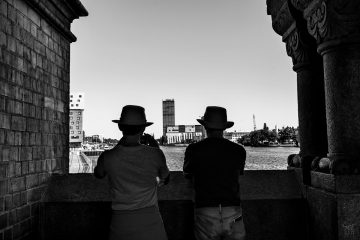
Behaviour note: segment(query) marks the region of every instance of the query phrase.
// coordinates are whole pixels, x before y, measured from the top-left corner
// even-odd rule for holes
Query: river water
[[[246,170],[272,170],[287,169],[287,157],[291,154],[295,154],[299,153],[300,148],[296,147],[245,147],[247,154],[246,162],[245,167]],[[175,171],[181,171],[182,169],[184,158],[184,154],[186,147],[161,146],[167,160],[167,164],[170,170]]]
[[[245,147],[247,154],[245,168],[247,170],[275,170],[286,169],[287,165],[287,157],[291,154],[298,153],[300,149],[296,147]],[[162,146],[161,147],[165,155],[168,167],[172,171],[182,171],[182,168],[184,159],[184,155],[186,147]],[[96,165],[98,156],[94,156],[88,157],[89,161],[89,164],[85,164],[77,154],[72,153],[70,156],[70,173],[91,173]]]

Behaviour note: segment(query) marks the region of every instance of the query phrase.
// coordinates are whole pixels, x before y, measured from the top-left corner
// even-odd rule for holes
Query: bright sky
[[[253,127],[253,114],[255,114],[257,128],[262,128],[264,121],[270,128],[286,126],[298,126],[297,109],[296,75],[292,70],[291,58],[286,55],[285,45],[271,27],[271,17],[266,14],[266,0],[105,0],[80,0],[89,12],[89,17],[77,19],[72,25],[72,31],[79,39],[71,45],[71,92],[85,92],[84,128],[86,135],[99,134],[105,137],[118,138],[122,135],[111,120],[119,118],[123,106],[129,104],[142,105],[146,110],[147,120],[156,123],[147,128],[146,132],[160,137],[162,133],[162,100],[169,98],[175,99],[175,118],[176,124],[192,125],[197,123],[196,119],[204,114],[206,106],[215,105],[227,108],[228,119],[236,123],[229,131],[251,131]]]

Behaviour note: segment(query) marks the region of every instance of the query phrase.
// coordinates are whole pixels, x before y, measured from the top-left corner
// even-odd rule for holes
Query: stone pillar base
[[[306,187],[304,194],[309,205],[310,219],[310,233],[311,239],[322,240],[356,240],[360,239],[360,175],[336,175],[317,172],[311,172],[311,186]]]

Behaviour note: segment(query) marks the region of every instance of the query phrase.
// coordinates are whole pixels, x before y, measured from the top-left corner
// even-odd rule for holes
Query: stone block
[[[0,46],[7,46],[7,37],[5,33],[6,32],[1,31],[0,32]]]
[[[16,178],[10,179],[10,183],[11,189],[9,190],[13,193],[21,191],[24,191],[25,189],[25,177],[20,177]]]
[[[30,217],[30,206],[28,205],[24,205],[26,206],[22,206],[22,207],[17,209],[17,216],[19,221],[21,221]]]
[[[0,145],[1,145],[5,144],[5,140],[6,132],[4,129],[0,129]]]
[[[25,175],[28,174],[29,168],[29,166],[28,161],[22,161],[21,164],[21,175]]]
[[[31,175],[27,175],[26,178],[26,188],[29,189],[34,187],[38,185],[39,183],[39,176],[37,174],[33,174]]]
[[[17,162],[14,164],[15,170],[14,168],[15,172],[15,176],[17,177],[20,177],[22,175],[21,162]]]
[[[5,1],[1,1],[0,4],[0,14],[1,14],[6,17],[7,15],[7,3]]]
[[[15,132],[14,137],[14,145],[18,146],[22,145],[22,133],[20,132]]]
[[[28,15],[27,15],[31,20],[34,24],[36,24],[37,27],[40,27],[41,20],[40,22],[40,16],[31,8],[29,8],[28,11]]]
[[[0,163],[0,179],[4,179],[8,177],[8,175],[9,163]],[[0,206],[1,208],[1,203]]]
[[[12,210],[10,211],[9,212],[9,225],[13,225],[17,223],[17,219],[16,210]]]
[[[17,147],[13,146],[14,147],[10,147],[9,157],[9,161],[19,161],[19,149],[21,148]]]
[[[311,187],[308,187],[307,200],[309,205],[310,215],[310,234],[313,239],[320,240],[337,240],[338,233],[337,216],[337,208],[336,195],[332,193],[326,192],[322,190]]]
[[[26,122],[26,130],[30,132],[38,132],[39,130],[39,121],[35,119],[28,118]]]
[[[338,219],[339,239],[356,240],[360,238],[360,194],[337,194],[338,204]]]
[[[4,162],[6,161],[9,161],[10,159],[10,147],[8,146],[0,146],[1,152],[0,157],[1,155],[0,160]]]
[[[8,180],[0,180],[0,196],[3,196],[7,194],[8,192]]]
[[[32,189],[31,189],[26,192],[27,194],[27,198],[29,202],[38,202],[41,198],[42,193],[43,189],[44,188],[34,188]]]
[[[17,131],[25,131],[26,129],[26,119],[24,117],[16,116],[12,116],[11,119],[11,129]],[[0,117],[1,119],[1,114]]]
[[[14,136],[14,131],[6,131],[6,139],[5,144],[10,145],[14,145],[14,140],[15,138],[14,139],[15,134]]]
[[[311,185],[317,188],[326,190],[330,192],[337,193],[360,193],[360,176],[358,175],[336,175],[317,172],[311,172]]]
[[[8,226],[8,214],[6,213],[2,214],[0,216],[0,231],[4,229]]]
[[[5,230],[4,233],[4,240],[12,240],[13,239],[12,228]]]
[[[14,52],[15,54],[16,50],[16,39],[11,36],[7,36],[7,48],[8,50]]]
[[[7,15],[9,20],[11,20],[14,24],[16,21],[16,10],[12,5],[8,5],[8,11]]]
[[[14,238],[18,238],[25,235],[25,233],[26,233],[30,232],[31,224],[31,222],[29,218],[28,220],[27,220],[15,225],[14,227],[13,234]]]
[[[6,195],[5,198],[5,210],[7,211],[13,208],[13,200],[12,195]]]
[[[8,174],[9,179],[10,178],[15,176],[15,167],[16,163],[14,162],[9,162],[7,176]]]
[[[10,129],[11,116],[5,113],[0,113],[0,128],[9,129]]]

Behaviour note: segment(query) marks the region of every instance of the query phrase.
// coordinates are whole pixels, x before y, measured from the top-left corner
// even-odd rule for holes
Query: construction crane
[[[254,131],[256,131],[256,126],[255,115],[253,113],[253,121]]]

